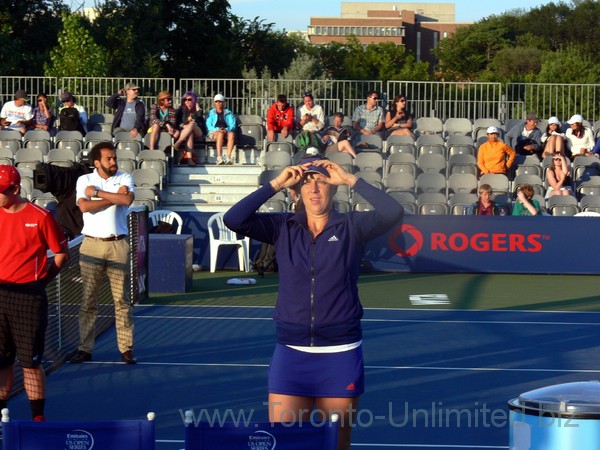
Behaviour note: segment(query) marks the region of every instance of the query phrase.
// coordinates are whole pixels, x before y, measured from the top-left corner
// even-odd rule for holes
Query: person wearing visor
[[[51,280],[55,278],[68,261],[69,253],[67,240],[62,230],[48,210],[29,202],[21,196],[21,177],[16,167],[0,164],[0,231],[4,237],[0,243],[0,256],[2,260],[0,267],[0,409],[6,408],[14,381],[13,367],[17,358],[23,371],[24,387],[28,397],[33,421],[45,421],[44,413],[46,394],[45,372],[42,366],[48,317],[48,302],[46,287]],[[54,258],[48,259],[48,250],[54,251]]]
[[[329,418],[332,413],[340,414],[339,449],[350,449],[351,422],[364,389],[364,371],[361,321],[363,310],[358,294],[357,284],[361,259],[367,242],[391,229],[403,216],[404,210],[393,198],[329,160],[317,157],[302,160],[300,164],[286,167],[278,176],[234,205],[224,216],[225,224],[234,231],[257,240],[274,245],[279,269],[280,284],[274,316],[276,324],[276,344],[269,371],[268,382],[269,399],[268,410],[270,422],[289,422],[308,421],[312,417]],[[373,206],[373,211],[340,213],[333,208],[334,195],[338,186],[349,186]],[[256,212],[267,200],[283,189],[295,190],[299,197],[295,213],[271,214]]]

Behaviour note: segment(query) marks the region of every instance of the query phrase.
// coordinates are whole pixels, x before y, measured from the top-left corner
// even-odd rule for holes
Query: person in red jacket
[[[267,124],[267,138],[270,143],[276,140],[276,133],[281,134],[281,138],[285,138],[291,134],[294,128],[294,109],[288,104],[286,95],[280,94],[277,98],[276,102],[272,105],[268,111],[266,120]]]

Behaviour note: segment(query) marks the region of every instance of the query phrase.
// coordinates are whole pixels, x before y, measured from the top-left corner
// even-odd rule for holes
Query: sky
[[[265,23],[273,23],[276,30],[285,29],[289,31],[306,31],[311,16],[341,16],[341,1],[335,0],[229,0],[232,13],[240,17],[251,20],[257,17],[264,19]],[[500,2],[475,0],[455,0],[454,2],[442,1],[437,2],[433,1],[423,3],[455,3],[456,22],[474,22],[493,15],[497,15],[512,9],[521,8],[527,11],[532,8],[549,3],[547,1],[505,0]]]

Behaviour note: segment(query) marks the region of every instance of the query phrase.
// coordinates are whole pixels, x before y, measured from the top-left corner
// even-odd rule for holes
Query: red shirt
[[[48,268],[47,251],[49,249],[56,253],[61,251],[65,245],[66,239],[63,231],[54,219],[49,211],[28,202],[24,209],[15,213],[9,213],[0,207],[0,284],[6,283],[21,284],[33,282],[46,278]]]
[[[281,132],[284,127],[286,127],[291,131],[294,127],[294,109],[288,104],[287,108],[283,111],[279,111],[275,102],[269,109],[267,113],[267,117],[266,121],[268,130],[272,130],[276,132]]]

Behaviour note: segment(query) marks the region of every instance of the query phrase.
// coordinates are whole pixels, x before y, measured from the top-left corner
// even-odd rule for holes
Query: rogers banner
[[[445,216],[406,215],[390,232],[367,245],[365,256],[376,270],[408,272],[522,273],[600,274],[600,239],[597,235],[599,220],[593,217],[511,217]]]

